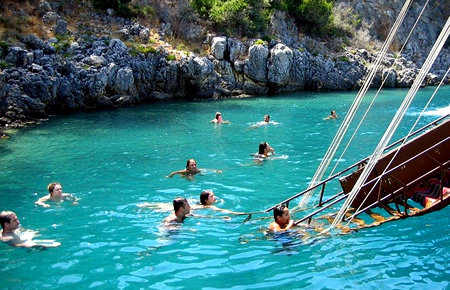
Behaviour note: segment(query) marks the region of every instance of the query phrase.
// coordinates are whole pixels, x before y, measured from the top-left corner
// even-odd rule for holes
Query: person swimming
[[[19,233],[20,222],[15,213],[11,211],[2,211],[0,214],[0,222],[2,229],[0,232],[0,240],[5,243],[15,247],[34,248],[38,248],[57,247],[61,245],[60,243],[53,240],[32,240],[38,233],[35,231],[26,230]],[[25,235],[26,232],[29,235]]]
[[[267,158],[275,154],[275,149],[271,147],[270,147],[269,143],[265,142],[262,142],[259,144],[258,153],[253,154],[254,158],[263,159]]]
[[[183,221],[187,218],[190,213],[191,208],[186,198],[178,197],[173,200],[173,208],[174,212],[164,219],[164,223],[165,225],[169,225],[175,223],[183,223]]]
[[[266,160],[284,159],[288,159],[288,155],[273,156],[275,155],[275,149],[268,144],[270,143],[265,142],[261,142],[258,149],[258,153],[254,153],[250,154],[253,158],[253,163],[249,164],[244,164],[241,166],[262,165],[263,161]]]
[[[37,205],[45,207],[49,207],[51,206],[45,202],[49,202],[47,201],[60,202],[66,200],[71,200],[73,205],[77,205],[78,203],[78,198],[74,197],[72,194],[64,193],[63,192],[61,184],[57,182],[51,182],[47,187],[49,194],[38,199],[35,203]]]
[[[264,120],[250,126],[249,129],[252,129],[260,127],[266,125],[271,124],[276,125],[280,124],[278,122],[270,121],[270,115],[266,114],[265,116],[264,114]]]
[[[186,168],[181,170],[175,171],[170,173],[167,177],[170,178],[177,174],[181,176],[186,178],[193,179],[193,176],[199,173],[209,171],[207,170],[212,171],[218,173],[222,173],[222,171],[217,169],[198,169],[197,167],[197,163],[195,159],[188,159],[186,163]]]
[[[332,119],[337,119],[338,117],[338,116],[334,110],[332,110],[329,116],[328,116],[324,118],[323,119],[323,120]]]
[[[246,213],[242,212],[235,212],[230,210],[219,208],[213,204],[217,203],[217,199],[213,191],[209,190],[205,190],[201,192],[200,197],[200,201],[197,206],[193,208],[194,210],[204,208],[206,208],[225,213],[233,214],[238,215],[242,215]]]
[[[220,208],[214,205],[217,201],[217,198],[212,190],[205,190],[200,193],[200,197],[199,201],[191,206],[192,211],[204,209],[210,209],[226,213],[238,215],[242,215],[246,213],[240,212],[236,212]],[[153,210],[156,212],[167,212],[172,210],[172,204],[165,202],[145,202],[137,204],[137,207],[142,208],[148,208]],[[191,203],[193,202],[191,199]]]
[[[216,112],[215,117],[215,118],[210,121],[210,123],[221,124],[219,123],[224,124],[228,124],[232,123],[228,120],[223,120],[222,115],[220,112]]]
[[[290,230],[294,225],[294,221],[291,219],[289,210],[284,204],[280,204],[282,205],[279,205],[273,209],[274,222],[272,222],[269,226],[269,230],[273,232],[282,232]]]

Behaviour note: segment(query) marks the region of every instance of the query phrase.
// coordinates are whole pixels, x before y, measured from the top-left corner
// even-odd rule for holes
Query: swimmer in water
[[[19,247],[31,248],[44,247],[57,247],[61,244],[53,240],[35,240],[31,239],[37,234],[34,231],[33,234],[29,239],[25,239],[17,232],[20,226],[20,222],[17,217],[15,213],[11,211],[2,211],[0,214],[0,222],[2,229],[0,238],[2,242],[6,243],[12,246]]]
[[[286,159],[290,156],[286,155],[283,155],[275,157],[275,149],[272,147],[266,142],[261,142],[259,145],[258,153],[252,153],[251,156],[253,156],[253,162],[252,164],[242,165],[245,166],[258,165],[262,165],[263,161],[265,160]]]
[[[212,190],[203,190],[200,195],[200,201],[191,207],[191,210],[210,209],[226,213],[238,215],[242,215],[246,213],[240,212],[236,212],[224,209],[219,208],[213,204],[217,203],[217,198]],[[137,204],[137,207],[144,208],[148,208],[153,210],[156,212],[167,212],[173,210],[172,204],[168,203],[160,202],[144,202]]]
[[[219,208],[213,204],[217,202],[217,199],[213,191],[209,190],[205,190],[201,192],[200,196],[200,200],[199,204],[195,207],[193,208],[194,210],[204,208],[206,208],[226,213],[238,215],[242,215],[246,213],[241,212],[236,212],[224,209]]]
[[[271,147],[270,147],[269,143],[265,142],[261,142],[259,145],[259,148],[258,153],[254,154],[253,153],[254,158],[260,159],[264,159],[275,154],[275,149]]]
[[[61,184],[57,182],[53,182],[48,185],[47,188],[49,192],[49,194],[45,196],[38,199],[35,203],[37,205],[45,207],[49,207],[51,206],[45,202],[49,202],[47,201],[60,202],[66,200],[71,200],[73,205],[77,205],[78,203],[78,198],[74,197],[72,194],[64,193],[62,192],[62,188]]]
[[[173,208],[174,212],[164,219],[164,224],[167,225],[178,223],[178,224],[183,223],[190,213],[191,208],[186,198],[184,198],[178,197],[173,200]]]
[[[215,117],[215,118],[210,121],[210,123],[221,124],[229,124],[232,123],[228,120],[223,120],[222,118],[222,114],[220,112],[216,112]]]
[[[334,110],[332,110],[329,116],[328,116],[322,119],[324,120],[333,119],[337,119],[338,117],[338,116]]]
[[[264,120],[253,125],[248,128],[252,129],[257,128],[262,126],[270,124],[276,125],[280,124],[278,122],[270,121],[270,115],[266,114],[265,116],[264,114]]]
[[[186,163],[186,168],[181,170],[175,171],[170,173],[167,177],[170,178],[177,174],[182,175],[180,176],[188,178],[192,179],[194,175],[198,174],[199,173],[207,171],[206,169],[198,169],[197,167],[197,163],[195,159],[188,159]],[[213,169],[208,169],[211,171],[218,173],[222,173],[222,171],[221,170]]]
[[[269,226],[269,230],[273,232],[282,232],[290,230],[294,225],[294,221],[292,220],[290,216],[289,209],[283,204],[278,206],[273,209],[274,217],[274,222],[272,222]]]

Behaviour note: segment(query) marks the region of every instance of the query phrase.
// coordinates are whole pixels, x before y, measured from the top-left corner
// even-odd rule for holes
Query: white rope
[[[328,176],[331,177],[334,173],[341,160],[343,160],[343,157],[347,151],[348,147],[349,147],[360,128],[362,124],[373,105],[385,83],[391,71],[389,70],[385,78],[384,77],[380,86],[366,110],[357,126],[348,142],[347,143],[343,151],[337,160],[335,165]],[[410,31],[406,39],[398,53],[398,56],[394,59],[396,60],[399,59],[415,28],[428,4],[429,0],[427,0],[422,9]],[[392,69],[395,65],[395,60],[389,68]]]
[[[334,221],[331,227],[333,227],[340,221],[352,202],[356,196],[356,194],[360,189],[362,185],[366,180],[368,175],[372,170],[385,148],[400,122],[405,112],[423,81],[423,80],[437,57],[449,34],[450,22],[450,17],[449,17],[446,24],[423,66],[400,108],[397,112],[386,132],[369,161],[350,193],[348,198],[342,207]]]
[[[372,67],[367,78],[362,86],[341,125],[316,172],[309,185],[308,189],[320,182],[324,175],[344,136],[362,100],[369,88],[381,62],[385,55],[387,50],[390,46],[399,27],[403,20],[412,0],[407,0],[403,6],[401,11],[394,24],[381,50],[378,55],[375,63]],[[309,192],[305,193],[299,205],[300,208],[304,208],[309,202],[315,190],[310,190]]]
[[[415,129],[415,128],[431,102],[440,88],[444,81],[450,70],[449,66],[446,73],[442,78],[440,82],[436,88],[426,104],[416,120],[416,121],[406,136],[407,136],[403,141],[401,145],[397,146],[400,148],[403,147],[406,142],[407,142],[408,138]],[[383,171],[376,180],[376,181],[373,186],[369,192],[371,192],[374,188],[376,184],[381,178],[388,169],[391,164],[396,157],[400,150],[397,150],[393,156],[390,160],[388,164]],[[360,205],[355,211],[355,213],[359,211],[367,199],[369,195],[368,194]],[[354,218],[354,214],[348,218],[347,226],[351,221]]]
[[[394,117],[384,135],[380,141],[374,152],[369,159],[368,162],[353,188],[337,215],[332,224],[328,230],[332,229],[340,222],[358,193],[362,186],[366,181],[368,176],[384,151],[387,144],[391,138],[403,117],[407,109],[411,103],[414,97],[443,46],[450,32],[450,16],[446,23],[420,71],[403,102]]]

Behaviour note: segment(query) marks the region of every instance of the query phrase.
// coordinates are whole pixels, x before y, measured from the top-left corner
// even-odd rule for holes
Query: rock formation
[[[0,51],[0,57],[7,66],[0,70],[0,126],[11,128],[20,127],[29,122],[38,122],[49,115],[88,108],[103,108],[135,105],[146,101],[174,98],[216,98],[271,94],[289,91],[312,90],[354,90],[360,87],[370,65],[377,56],[362,48],[348,48],[339,53],[323,53],[313,49],[307,38],[301,40],[289,19],[278,11],[271,25],[279,34],[279,40],[273,40],[269,43],[254,39],[244,41],[224,36],[211,37],[210,42],[210,54],[206,57],[192,53],[181,55],[175,60],[169,58],[166,49],[144,52],[133,51],[121,39],[105,37],[79,38],[69,44],[55,38],[44,40],[32,35],[25,36],[21,43]],[[374,86],[385,80],[385,87],[410,87],[419,70],[416,64],[404,57],[396,58],[389,54],[376,76]],[[67,33],[67,24],[47,5],[41,5],[44,22],[50,23],[59,34]],[[441,54],[437,64],[426,80],[429,85],[437,84],[448,66],[450,53],[445,49]],[[148,39],[149,29],[137,23],[129,23],[121,30],[125,39],[131,35]],[[359,3],[355,9],[363,14],[367,7]],[[407,50],[411,54],[418,49],[415,41]],[[430,23],[422,30],[436,29]],[[426,55],[424,51],[417,59],[423,60]],[[419,37],[419,44],[429,40]],[[382,20],[375,18],[374,24]],[[352,4],[350,0],[342,3]]]

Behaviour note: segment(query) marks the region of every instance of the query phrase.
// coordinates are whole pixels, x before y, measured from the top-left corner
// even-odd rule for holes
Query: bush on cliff
[[[331,0],[274,0],[272,3],[272,7],[277,9],[284,10],[296,20],[297,24],[306,30],[306,32],[317,35],[325,35],[332,32],[333,14],[333,4]]]
[[[299,27],[309,33],[317,35],[326,35],[334,32],[333,27],[333,4],[331,0],[242,0],[192,0],[191,5],[201,16],[210,20],[219,28],[231,35],[235,34],[243,36],[255,37],[256,33],[264,34],[269,26],[270,20],[270,16],[274,9],[284,10],[295,19]]]
[[[245,36],[249,36],[253,37],[257,34],[264,34],[267,30],[269,24],[271,12],[269,1],[265,0],[228,0],[224,1],[218,0],[192,0],[191,5],[199,14],[199,15],[212,21],[216,27],[227,33],[228,35]]]

